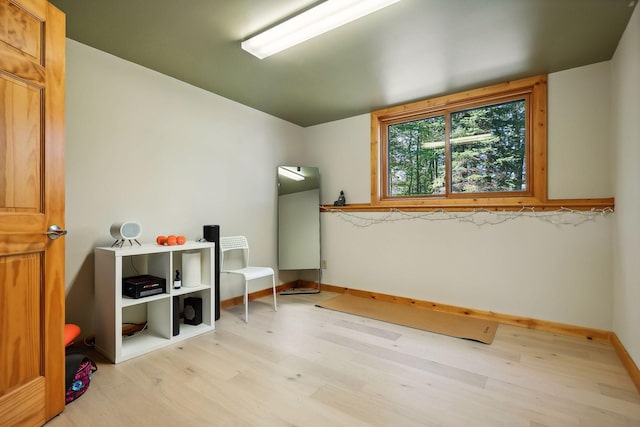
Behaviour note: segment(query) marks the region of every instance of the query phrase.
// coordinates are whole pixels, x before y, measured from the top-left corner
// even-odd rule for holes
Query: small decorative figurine
[[[344,191],[341,190],[338,198],[339,199],[334,202],[334,206],[345,206],[346,202]]]

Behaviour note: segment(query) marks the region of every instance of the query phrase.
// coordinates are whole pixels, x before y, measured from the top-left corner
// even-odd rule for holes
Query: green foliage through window
[[[445,123],[444,116],[436,116],[392,125],[388,127],[388,136],[389,194],[394,196],[444,194],[445,186]]]
[[[527,192],[527,158],[526,99],[516,99],[500,103],[471,108],[445,111],[441,114],[389,124],[387,128],[387,191],[389,196],[423,196],[468,193]]]

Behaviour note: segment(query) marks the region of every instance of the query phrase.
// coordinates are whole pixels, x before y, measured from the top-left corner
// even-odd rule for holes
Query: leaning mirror
[[[321,264],[320,245],[320,175],[317,167],[294,166],[279,166],[277,170],[278,184],[278,266],[280,270],[317,270],[319,277]],[[317,289],[319,291],[319,279]]]

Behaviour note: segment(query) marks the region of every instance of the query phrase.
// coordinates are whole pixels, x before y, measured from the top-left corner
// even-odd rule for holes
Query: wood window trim
[[[547,75],[540,75],[490,86],[380,110],[371,113],[371,204],[353,204],[340,207],[341,211],[387,211],[391,209],[411,211],[449,210],[454,211],[469,211],[481,209],[492,210],[508,210],[512,211],[530,208],[537,210],[554,210],[565,208],[578,210],[607,209],[614,209],[614,198],[562,199],[549,200],[547,194]],[[490,102],[492,97],[497,98],[518,93],[531,93],[531,114],[530,119],[532,140],[529,145],[530,167],[533,172],[530,182],[531,188],[528,196],[510,196],[502,194],[487,197],[474,195],[467,197],[443,197],[388,199],[382,197],[380,173],[382,152],[381,133],[381,125],[384,121],[410,117],[454,105],[459,106],[476,103],[480,100]],[[334,206],[326,205],[321,208],[326,211],[332,210]]]

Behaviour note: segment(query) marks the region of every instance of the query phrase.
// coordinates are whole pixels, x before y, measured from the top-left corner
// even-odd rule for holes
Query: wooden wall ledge
[[[562,210],[589,211],[596,211],[604,213],[613,212],[615,205],[615,198],[569,199],[558,199],[543,201],[527,198],[519,198],[515,200],[503,198],[495,199],[443,199],[409,202],[382,202],[378,204],[365,203],[361,204],[348,204],[344,206],[320,205],[321,212],[388,212],[394,210],[412,212],[434,211],[441,210],[454,212],[483,211],[518,211],[545,212]]]

